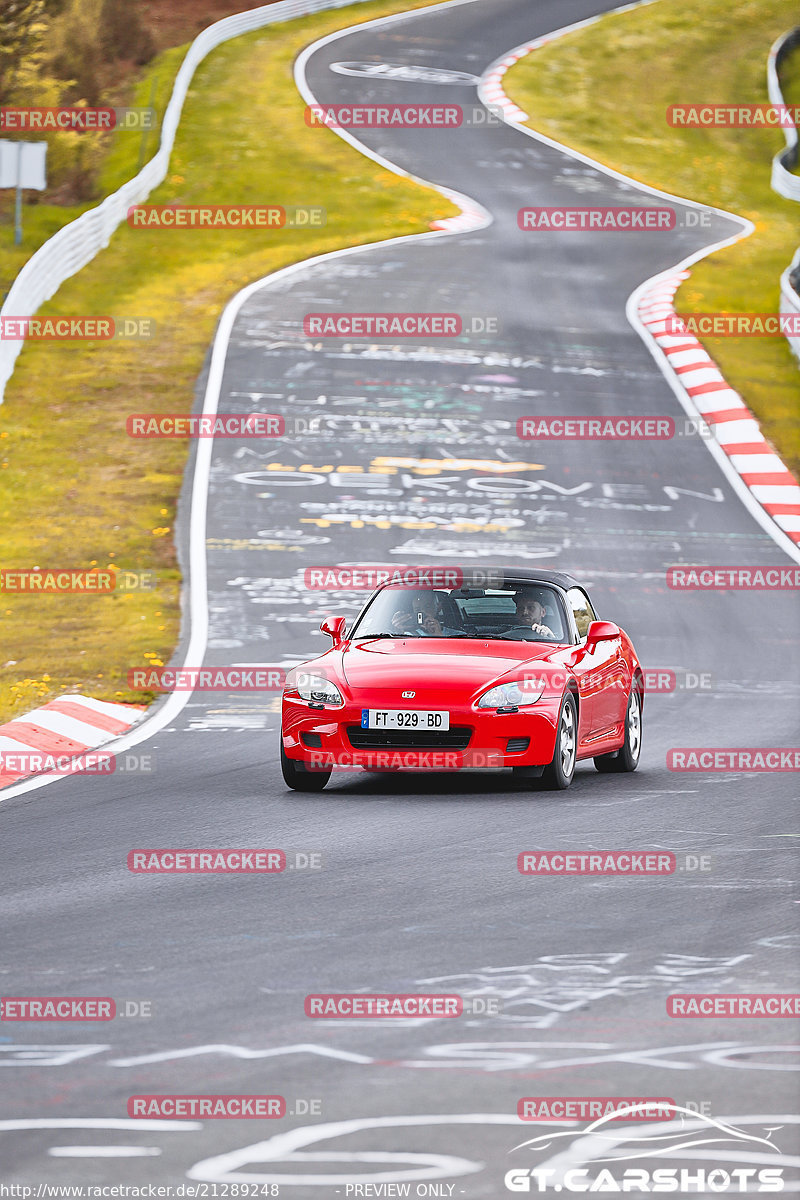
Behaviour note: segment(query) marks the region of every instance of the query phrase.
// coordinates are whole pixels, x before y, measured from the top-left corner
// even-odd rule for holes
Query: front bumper
[[[283,744],[287,757],[313,769],[422,770],[453,771],[463,769],[545,766],[553,759],[560,697],[543,697],[536,705],[513,713],[498,713],[492,710],[476,710],[470,706],[441,703],[426,703],[425,707],[447,709],[450,713],[450,733],[422,733],[411,731],[367,731],[360,728],[362,708],[378,706],[374,698],[363,702],[347,701],[343,707],[312,708],[307,702],[284,695],[282,719]],[[393,701],[385,707],[402,708],[402,702]]]

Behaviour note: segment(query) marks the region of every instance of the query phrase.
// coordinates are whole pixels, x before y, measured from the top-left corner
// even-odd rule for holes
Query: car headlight
[[[296,689],[302,700],[312,703],[322,703],[336,705],[344,704],[341,693],[334,683],[320,675],[306,672],[298,672],[295,682]]]
[[[495,686],[481,696],[477,703],[478,708],[487,708],[496,709],[508,707],[522,707],[536,703],[544,692],[544,680],[538,679],[529,681],[510,682]]]

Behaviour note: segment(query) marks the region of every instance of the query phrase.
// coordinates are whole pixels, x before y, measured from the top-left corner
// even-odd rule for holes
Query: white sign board
[[[47,148],[47,142],[23,142],[3,139],[0,143],[0,188],[10,188],[19,186],[39,190],[46,190],[46,179],[45,164]]]

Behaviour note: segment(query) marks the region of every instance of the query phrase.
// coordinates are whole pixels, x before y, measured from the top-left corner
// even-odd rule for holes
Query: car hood
[[[563,658],[564,646],[556,646],[552,643],[526,643],[520,642],[410,638],[372,641],[362,644],[350,644],[342,654],[342,667],[348,686],[354,690],[378,691],[383,690],[413,689],[423,692],[455,691],[471,693],[527,662],[548,663],[555,654],[560,653],[559,666]]]

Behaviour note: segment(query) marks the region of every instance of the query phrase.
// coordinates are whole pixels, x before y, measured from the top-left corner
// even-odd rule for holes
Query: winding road
[[[198,385],[198,406],[214,389],[220,411],[284,413],[291,434],[268,444],[220,439],[192,456],[180,512],[180,548],[190,587],[203,588],[191,550],[193,521],[207,539],[207,665],[293,664],[321,652],[320,617],[357,612],[363,594],[306,590],[305,567],[349,562],[543,565],[585,578],[601,615],[628,630],[645,665],[673,670],[682,688],[646,697],[643,762],[634,776],[602,776],[583,763],[568,793],[531,792],[502,774],[378,777],[343,773],[319,796],[288,793],[278,763],[279,692],[200,693],[161,709],[130,753],[152,755],[152,769],[10,790],[1,807],[2,995],[100,995],[151,1003],[152,1016],[101,1023],[0,1025],[0,1155],[3,1183],[280,1182],[282,1196],[345,1196],[345,1182],[438,1182],[473,1200],[497,1200],[508,1167],[534,1165],[517,1144],[548,1130],[516,1121],[521,1096],[656,1096],[772,1136],[784,1155],[796,1154],[794,1020],[667,1018],[665,997],[674,992],[799,992],[796,950],[796,774],[680,773],[666,769],[670,747],[796,745],[800,668],[793,592],[671,592],[665,570],[676,562],[788,566],[790,559],[739,498],[701,438],[684,433],[684,411],[626,313],[627,298],[645,280],[742,227],[714,211],[704,229],[685,222],[694,205],[663,200],[494,119],[452,129],[358,131],[369,152],[475,203],[474,229],[440,231],[321,258],[252,285],[218,338],[215,363]],[[449,103],[484,113],[474,81],[509,48],[610,7],[587,0],[472,0],[360,27],[311,47],[297,80],[318,103]],[[303,1015],[307,993],[444,991],[501,998],[502,1013],[444,1020],[320,1021]],[[132,875],[125,863],[132,847],[274,847],[321,854],[321,867],[273,875]],[[535,849],[672,849],[683,869],[669,878],[523,878],[516,854]],[[127,1097],[150,1093],[281,1093],[295,1113],[275,1122],[127,1120]],[[470,330],[456,339],[308,338],[302,320],[307,313],[457,312]],[[679,435],[664,441],[521,442],[516,419],[537,414],[669,416]],[[520,231],[521,206],[673,206],[676,229],[633,233]],[[175,663],[183,663],[193,624],[189,621]],[[205,530],[196,504],[207,489]],[[376,63],[419,69],[375,72]]]

